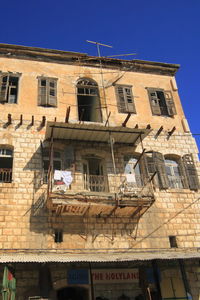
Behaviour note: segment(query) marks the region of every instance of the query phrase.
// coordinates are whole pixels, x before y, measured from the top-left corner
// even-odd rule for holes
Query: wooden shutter
[[[40,78],[38,82],[38,105],[45,106],[47,105],[47,81],[46,79],[42,79]]]
[[[120,86],[116,86],[116,90],[118,105],[118,109],[120,113],[125,113],[129,112],[132,113],[136,113],[135,104],[134,106],[134,101],[131,88],[130,87]]]
[[[56,95],[57,93],[56,84],[57,84],[56,80],[53,80],[49,79],[48,82],[48,104],[49,106],[53,106],[56,107],[57,105],[57,99]]]
[[[129,87],[125,87],[123,88],[124,92],[125,102],[127,110],[127,112],[136,113],[136,110],[133,97],[132,93],[132,89]]]
[[[191,190],[195,190],[199,189],[199,181],[197,172],[195,166],[194,161],[192,155],[193,154],[187,154],[182,157],[183,163],[184,164],[186,173],[189,186],[189,187]]]
[[[155,89],[148,89],[148,92],[150,104],[153,116],[154,115],[161,115],[161,111],[159,101],[159,97],[158,99],[157,93]]]
[[[178,162],[178,166],[181,178],[181,181],[183,185],[183,188],[187,189],[188,187],[189,189],[188,179],[187,181],[187,176],[186,172],[185,165],[182,159],[179,159]]]
[[[161,189],[167,189],[169,186],[169,182],[168,177],[166,173],[166,171],[164,157],[161,153],[157,152],[153,152],[153,157],[155,165],[155,167],[157,174],[159,185]]]
[[[168,112],[169,116],[173,116],[173,115],[177,114],[173,98],[172,93],[171,91],[164,91],[165,99]]]
[[[145,152],[141,157],[139,162],[141,173],[142,180],[143,184],[146,184],[147,183],[149,178],[148,167],[147,158],[145,154]]]
[[[0,102],[7,102],[7,98],[9,85],[9,76],[1,75],[0,78]]]

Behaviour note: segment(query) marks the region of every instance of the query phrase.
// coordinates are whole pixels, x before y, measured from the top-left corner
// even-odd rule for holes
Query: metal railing
[[[0,182],[3,182],[8,183],[12,182],[12,169],[8,168],[0,168]]]
[[[98,192],[108,192],[108,183],[107,176],[99,175],[93,175],[83,174],[84,185],[84,189],[89,191]]]

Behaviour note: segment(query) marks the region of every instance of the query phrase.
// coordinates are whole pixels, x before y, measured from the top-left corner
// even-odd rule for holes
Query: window
[[[53,78],[47,78],[39,77],[38,80],[38,105],[48,107],[56,107],[57,105],[57,79]]]
[[[5,148],[0,148],[0,182],[12,182],[12,176],[13,158],[13,151],[11,149]]]
[[[137,187],[141,187],[143,186],[143,182],[141,174],[141,167],[139,163],[138,162],[136,166],[136,162],[139,160],[135,157],[133,157],[128,155],[124,157],[124,172],[126,176],[127,183],[132,185],[133,186]]]
[[[192,154],[187,154],[182,157],[173,158],[173,155],[167,155],[164,157],[161,153],[157,152],[152,152],[152,161],[154,165],[155,170],[157,174],[157,183],[161,189],[176,188],[184,188],[188,189],[195,190],[199,189],[199,182],[197,172],[194,163],[193,159]]]
[[[165,91],[162,89],[157,89],[149,88],[147,89],[148,91],[149,99],[152,112],[153,116],[154,115],[172,116],[176,114],[176,111],[171,91]]]
[[[4,74],[0,74],[0,103],[17,103],[18,91],[19,75],[3,73]]]
[[[170,188],[183,188],[183,185],[180,172],[179,165],[175,160],[169,159],[165,159],[165,165],[167,177],[168,177],[169,185]]]
[[[132,89],[130,86],[126,86],[116,85],[115,89],[116,91],[117,100],[118,104],[118,111],[121,113],[136,113],[132,91]]]
[[[80,121],[101,122],[102,122],[101,108],[100,103],[99,92],[97,83],[91,79],[83,78],[78,81],[77,86],[77,90],[78,110],[78,117]]]

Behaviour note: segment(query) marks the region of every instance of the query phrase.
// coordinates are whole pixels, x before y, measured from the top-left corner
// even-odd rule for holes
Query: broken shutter
[[[39,83],[38,94],[38,105],[45,106],[47,105],[47,80],[45,79],[39,79],[38,85]]]
[[[155,165],[155,167],[157,174],[159,185],[161,189],[167,189],[169,186],[169,182],[168,177],[166,173],[166,171],[164,157],[161,153],[157,152],[153,152],[153,157]]]
[[[181,183],[182,181],[183,188],[187,189],[189,187],[188,184],[187,176],[185,167],[184,163],[182,159],[179,159],[178,162],[178,166],[181,178]]]
[[[1,75],[0,78],[0,102],[7,102],[7,98],[9,85],[9,76]]]
[[[48,105],[50,106],[54,106],[55,108],[57,104],[56,101],[57,103],[56,99],[57,101],[56,96],[56,81],[54,80],[49,80],[48,83]]]
[[[172,116],[176,114],[176,110],[174,102],[172,95],[172,92],[170,91],[164,91],[165,99],[168,112],[169,116]]]
[[[136,113],[136,110],[132,93],[131,87],[120,86],[116,86],[116,91],[118,103],[118,109],[120,113],[125,113],[129,112],[130,113]]]
[[[152,89],[148,89],[148,92],[150,104],[153,116],[154,115],[161,115],[160,103],[158,102],[160,101],[157,94],[156,90]]]
[[[191,190],[195,190],[199,189],[199,181],[196,169],[194,164],[194,160],[193,159],[192,154],[187,154],[182,157],[182,158],[185,168],[186,173],[189,186],[189,187]]]

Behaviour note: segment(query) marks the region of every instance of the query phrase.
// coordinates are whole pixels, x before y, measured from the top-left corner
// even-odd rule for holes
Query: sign
[[[98,269],[96,270],[92,270],[93,283],[100,284],[120,283],[138,283],[139,281],[139,273],[138,269]]]
[[[89,277],[88,270],[86,269],[72,269],[67,271],[67,283],[70,284],[89,284]]]

